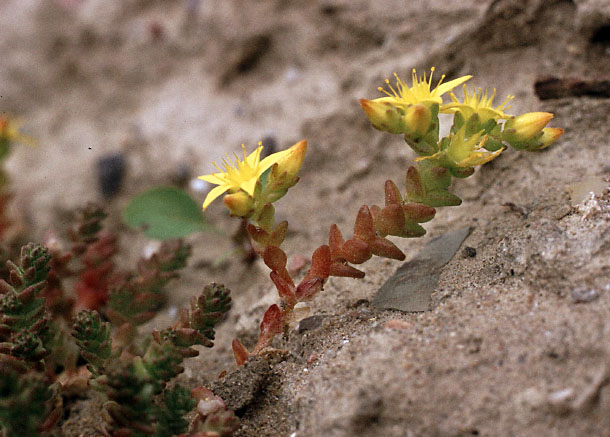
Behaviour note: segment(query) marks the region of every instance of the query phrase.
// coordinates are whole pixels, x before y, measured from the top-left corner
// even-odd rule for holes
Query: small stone
[[[307,364],[310,365],[317,361],[319,358],[319,357],[316,353],[312,353],[308,358],[307,360]]]
[[[594,193],[594,196],[601,196],[604,191],[609,187],[609,183],[599,176],[589,176],[580,181],[571,183],[567,186],[570,196],[571,204],[573,207],[577,207],[582,203],[591,197],[591,193]]]
[[[384,324],[384,328],[387,329],[405,330],[413,328],[413,324],[410,322],[398,319],[391,319]]]
[[[98,183],[100,191],[105,198],[111,198],[119,192],[123,181],[126,167],[125,159],[122,153],[118,153],[101,157],[97,163],[97,169]]]
[[[577,288],[572,291],[571,296],[574,303],[587,303],[592,301],[598,298],[599,294],[597,290],[584,287]]]
[[[574,390],[570,388],[563,389],[553,392],[548,395],[547,401],[550,408],[555,414],[562,415],[568,413],[572,409],[571,406],[573,399],[574,401],[575,395]]]
[[[315,315],[306,318],[300,321],[297,330],[299,334],[309,330],[313,330],[321,326],[325,316],[319,315]]]
[[[466,257],[470,257],[472,258],[476,257],[477,253],[477,249],[469,246],[466,246],[463,252]]]
[[[197,409],[199,413],[203,416],[207,416],[212,413],[224,408],[223,402],[216,399],[210,399],[208,400],[200,400],[197,405]]]

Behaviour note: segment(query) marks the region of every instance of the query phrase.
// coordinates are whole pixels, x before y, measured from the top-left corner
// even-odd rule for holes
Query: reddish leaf
[[[368,244],[360,239],[353,238],[345,242],[342,249],[343,258],[347,261],[353,264],[359,264],[363,263],[372,257],[372,254]]]
[[[379,212],[375,225],[379,232],[385,235],[401,235],[403,232],[405,224],[405,215],[402,206],[397,204],[393,204],[385,207]]]
[[[426,222],[434,218],[436,210],[429,206],[421,204],[409,203],[402,206],[403,210],[408,220],[415,222],[420,223]]]
[[[291,279],[289,283],[288,281],[276,272],[272,271],[270,275],[271,279],[275,285],[278,291],[279,296],[290,306],[294,305],[296,303],[295,290],[295,286]]]
[[[403,201],[399,190],[394,182],[390,180],[387,180],[384,187],[385,191],[385,206],[394,205],[402,205]]]
[[[404,260],[406,257],[402,251],[390,241],[382,237],[376,237],[375,240],[370,243],[370,248],[373,254],[382,257],[399,260]]]
[[[295,293],[298,301],[307,301],[312,299],[318,292],[322,290],[324,281],[318,277],[314,277],[309,279],[305,278],[298,286]]]
[[[247,224],[247,231],[248,233],[255,242],[260,243],[265,243],[268,239],[270,234],[263,229],[259,227],[255,226],[251,224]]]
[[[271,335],[282,333],[283,329],[282,318],[282,312],[279,307],[275,303],[268,308],[263,317],[263,319],[260,325],[261,336],[272,334]]]
[[[232,343],[232,347],[237,366],[242,366],[246,361],[250,355],[248,351],[238,339],[234,339]]]
[[[263,259],[266,265],[273,271],[279,271],[285,269],[287,261],[287,257],[284,251],[278,247],[270,245],[266,247],[263,255]]]
[[[360,279],[365,277],[365,273],[349,265],[340,262],[336,261],[331,263],[330,276],[341,277],[347,277],[358,278]]]
[[[212,399],[216,397],[212,391],[205,387],[201,386],[193,389],[192,389],[191,393],[191,397],[197,401],[202,400]]]
[[[337,225],[333,224],[330,229],[329,236],[329,240],[330,256],[332,260],[342,259],[342,247],[344,243],[343,237]]]
[[[330,274],[330,268],[331,260],[330,249],[328,245],[323,245],[316,249],[312,256],[312,265],[308,272],[307,271],[306,277],[318,277],[324,280],[328,278]]]
[[[372,216],[369,209],[367,205],[363,205],[359,210],[357,216],[354,228],[354,237],[355,237],[363,241],[367,242],[375,238],[375,230]]]

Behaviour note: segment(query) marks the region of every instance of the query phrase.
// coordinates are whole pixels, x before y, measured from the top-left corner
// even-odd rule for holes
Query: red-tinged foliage
[[[279,334],[283,331],[282,320],[282,310],[276,305],[274,304],[269,307],[265,313],[260,325],[261,335],[275,334]]]
[[[237,366],[242,366],[246,361],[250,355],[250,354],[240,341],[237,339],[232,340],[232,348],[236,362]]]
[[[369,209],[366,205],[360,207],[357,215],[354,227],[354,237],[363,241],[367,242],[371,240],[375,237],[375,230],[374,225],[373,218]]]
[[[425,196],[424,190],[419,174],[417,170],[414,166],[410,166],[407,171],[406,180],[406,191],[411,199],[418,202],[423,200]]]
[[[295,293],[296,296],[299,301],[307,301],[312,299],[318,292],[322,290],[323,284],[323,280],[319,277],[314,277],[312,278],[306,278],[299,284]]]
[[[388,240],[382,237],[377,237],[369,243],[370,248],[373,254],[378,256],[402,261],[406,258],[405,254],[396,246]]]
[[[267,246],[264,251],[263,255],[263,259],[266,265],[273,271],[279,271],[285,269],[287,262],[287,256],[283,250],[278,247],[274,246]]]
[[[284,300],[287,306],[292,307],[297,303],[297,299],[295,295],[295,286],[291,279],[287,280],[275,271],[272,271],[270,274],[271,279],[275,285],[278,291],[280,298]]]
[[[98,239],[87,247],[83,256],[83,262],[86,267],[95,267],[104,264],[118,252],[117,241],[117,236],[108,231],[103,231],[98,234]]]
[[[360,279],[365,277],[365,273],[347,264],[344,264],[336,261],[331,264],[330,272],[330,276],[341,277],[350,277]]]
[[[344,260],[342,252],[342,248],[345,242],[343,237],[337,225],[333,224],[330,229],[329,234],[329,246],[331,259],[332,261],[339,260]]]
[[[271,343],[275,335],[282,333],[284,324],[283,319],[283,314],[280,308],[274,304],[268,308],[264,315],[260,325],[260,334],[257,343],[252,351],[252,355],[256,355],[268,347]],[[234,353],[237,362],[237,356],[234,348]]]
[[[81,310],[85,309],[96,310],[103,306],[107,302],[110,282],[110,274],[113,270],[114,266],[112,262],[107,262],[98,267],[90,268],[84,271],[79,277],[74,287],[77,296],[76,305],[76,310]]]
[[[392,204],[381,209],[375,219],[375,224],[377,231],[384,235],[400,235],[404,232],[405,222],[405,215],[402,206],[398,204]]]
[[[434,218],[436,210],[433,208],[426,205],[413,203],[409,203],[402,206],[404,213],[408,220],[413,221],[419,223],[423,223],[429,221]]]
[[[331,260],[330,249],[328,245],[323,245],[316,249],[312,257],[312,265],[306,274],[306,278],[313,277],[318,277],[321,279],[325,280],[329,277],[330,273],[330,266]]]
[[[344,243],[342,250],[342,254],[344,259],[348,262],[355,264],[361,264],[367,261],[372,257],[372,253],[367,243],[361,240],[356,238],[352,238]]]
[[[396,205],[402,205],[403,201],[402,197],[398,188],[394,182],[390,180],[386,180],[384,188],[385,194],[385,206]]]

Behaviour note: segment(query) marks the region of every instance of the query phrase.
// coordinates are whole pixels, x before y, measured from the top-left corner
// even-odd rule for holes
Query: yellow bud
[[[504,124],[503,139],[510,143],[527,141],[540,134],[545,126],[553,117],[553,113],[541,112],[534,112],[530,113],[526,113],[510,119]]]
[[[231,194],[225,195],[224,200],[225,205],[233,216],[245,217],[246,218],[253,212],[254,206],[254,199],[245,192],[240,190],[235,193]]]
[[[405,122],[408,132],[412,135],[418,137],[424,136],[430,128],[432,117],[432,112],[428,107],[422,104],[408,106],[405,117]]]
[[[405,121],[403,111],[393,104],[395,99],[389,97],[385,97],[373,100],[361,99],[360,103],[366,115],[369,119],[374,127],[379,130],[395,134],[405,133]]]
[[[298,179],[298,174],[303,164],[307,148],[307,140],[302,140],[297,143],[285,151],[279,153],[284,153],[277,162],[277,174],[283,178],[283,188],[288,188],[294,185]]]
[[[539,141],[540,145],[536,149],[543,149],[549,146],[553,143],[563,134],[564,130],[561,128],[544,128],[542,131],[542,135]]]

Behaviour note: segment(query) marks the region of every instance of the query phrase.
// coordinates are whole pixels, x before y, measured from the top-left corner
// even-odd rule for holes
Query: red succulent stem
[[[366,274],[349,264],[363,264],[374,255],[397,260],[405,260],[405,254],[385,236],[392,235],[403,237],[414,237],[423,235],[426,231],[417,224],[434,218],[435,208],[420,204],[405,203],[397,187],[391,180],[385,182],[385,208],[374,206],[370,208],[364,205],[359,208],[355,221],[353,237],[346,241],[336,224],[330,225],[328,245],[322,245],[315,250],[312,256],[312,265],[297,286],[286,267],[287,255],[280,247],[287,232],[287,222],[282,222],[274,229],[268,230],[249,224],[247,229],[254,247],[271,271],[269,276],[277,289],[281,302],[281,307],[274,304],[268,308],[261,323],[258,342],[250,354],[238,340],[233,340],[233,349],[237,364],[242,365],[249,355],[258,355],[270,345],[275,335],[283,332],[294,317],[294,309],[297,303],[311,300],[323,289],[323,285],[330,276],[342,277],[363,278]],[[407,183],[410,183],[408,172]]]

